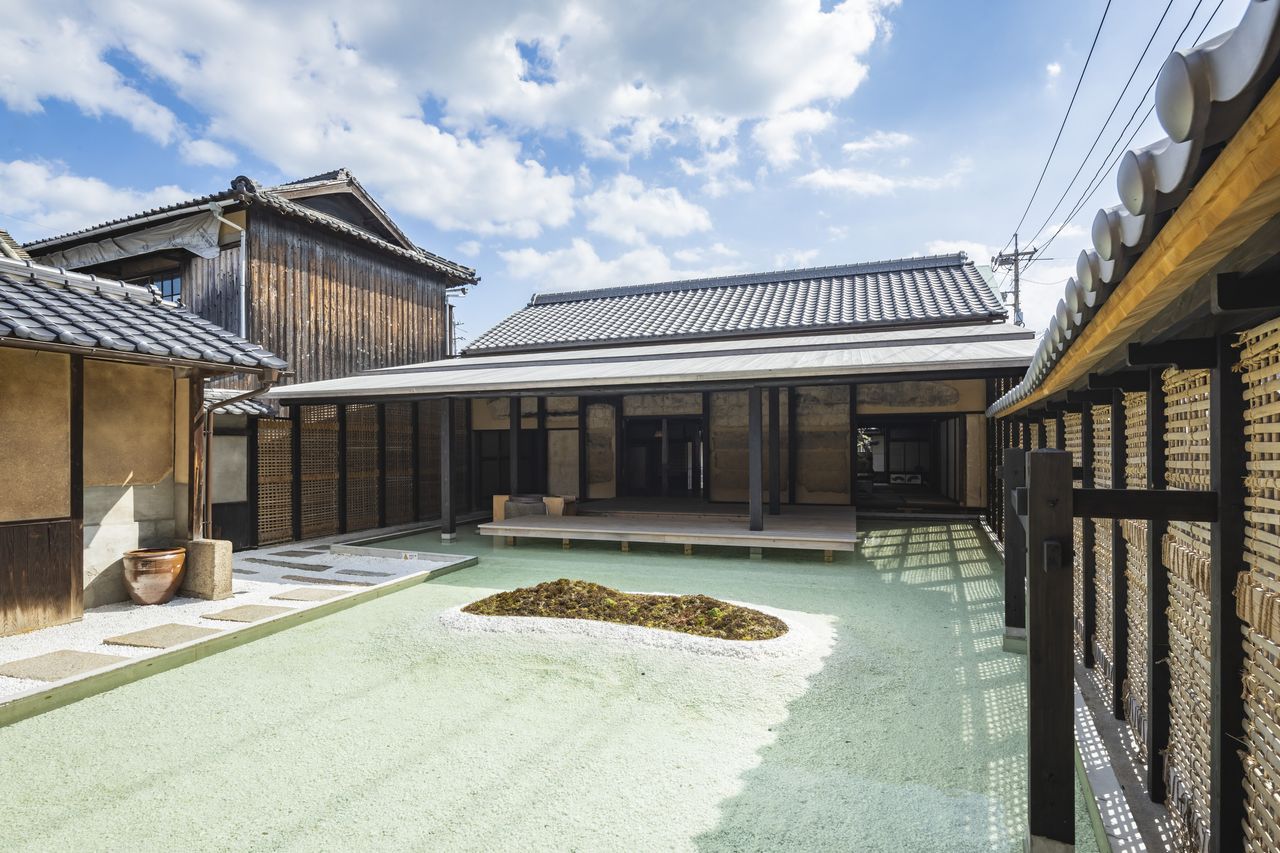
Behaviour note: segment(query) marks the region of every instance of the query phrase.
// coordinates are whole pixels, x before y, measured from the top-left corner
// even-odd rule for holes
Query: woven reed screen
[[[1210,734],[1210,617],[1209,594],[1210,564],[1210,526],[1203,522],[1170,522],[1163,543],[1163,562],[1169,573],[1170,606],[1169,611],[1171,703],[1170,712],[1170,740],[1166,758],[1167,805],[1171,811],[1177,844],[1184,849],[1208,849]],[[1169,488],[1203,491],[1209,487],[1209,372],[1169,370],[1163,376],[1166,399],[1166,468]]]
[[[1095,673],[1110,684],[1123,675],[1114,671],[1114,632],[1111,618],[1113,603],[1114,585],[1111,540],[1111,519],[1094,520],[1087,522],[1094,525],[1094,542],[1096,613],[1094,641],[1104,660]],[[1111,443],[1112,437],[1111,408],[1108,404],[1092,406],[1093,430],[1093,471],[1095,488],[1103,489],[1112,488]]]
[[[338,495],[338,436],[337,407],[333,405],[301,407],[301,531],[304,538],[337,534],[339,528]]]
[[[1140,752],[1145,760],[1145,733],[1148,718],[1147,675],[1150,656],[1146,614],[1148,605],[1147,576],[1147,523],[1143,521],[1125,520],[1120,525],[1125,544],[1126,574],[1128,585],[1126,608],[1129,644],[1127,671],[1122,685],[1127,719],[1134,730]],[[1124,394],[1125,426],[1124,432],[1125,456],[1124,484],[1126,488],[1145,489],[1147,484],[1146,445],[1147,423],[1147,393],[1137,392]]]
[[[1245,768],[1247,850],[1280,850],[1280,318],[1252,329],[1241,335],[1240,369],[1244,383],[1246,469],[1245,558],[1246,570],[1239,575],[1236,593],[1237,613],[1245,623],[1244,646],[1247,658],[1244,678],[1245,746],[1242,752]]]
[[[1029,435],[1030,437],[1029,446],[1031,450],[1043,448],[1043,446],[1040,441],[1040,437],[1041,431],[1036,421],[1029,424]]]
[[[1056,448],[1059,446],[1058,433],[1058,423],[1056,418],[1046,418],[1044,422],[1045,424],[1046,448]]]
[[[391,525],[404,524],[414,520],[413,418],[412,403],[387,403],[385,407],[385,452],[386,524]]]
[[[1083,654],[1085,640],[1084,635],[1084,593],[1085,587],[1083,565],[1083,520],[1076,517],[1073,521],[1073,611],[1074,629],[1073,636],[1077,655]],[[1082,416],[1078,413],[1065,413],[1063,418],[1064,438],[1064,449],[1072,455],[1072,466],[1082,466]],[[1077,480],[1074,485],[1079,486],[1081,481]]]
[[[376,406],[371,404],[348,405],[346,433],[347,475],[346,497],[347,529],[353,531],[376,527],[379,520],[378,419]]]
[[[257,434],[257,474],[258,516],[257,545],[267,545],[290,541],[293,535],[292,500],[292,422],[287,419],[263,417],[258,419]]]
[[[437,519],[441,512],[439,436],[442,401],[432,400],[418,402],[419,412],[419,467],[418,472],[419,494],[419,520]],[[453,476],[458,476],[460,472],[454,471]]]

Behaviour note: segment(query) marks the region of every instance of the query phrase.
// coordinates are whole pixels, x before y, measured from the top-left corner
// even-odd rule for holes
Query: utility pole
[[[1020,297],[1020,264],[1023,259],[1030,259],[1036,252],[1034,247],[1028,250],[1019,251],[1018,235],[1016,232],[1013,236],[1013,245],[1014,251],[1010,253],[1002,252],[991,259],[993,269],[1011,267],[1013,271],[1013,287],[1014,321],[1015,325],[1024,326]]]

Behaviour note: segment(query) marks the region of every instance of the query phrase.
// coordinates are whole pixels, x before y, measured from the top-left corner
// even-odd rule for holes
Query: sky
[[[963,251],[984,264],[1020,229],[1021,246],[1045,247],[1022,279],[1026,324],[1041,331],[1062,293],[1098,207],[1116,204],[1112,145],[1153,143],[1163,135],[1141,100],[1170,50],[1234,27],[1248,0],[1113,0],[1099,31],[1106,0],[749,0],[649,1],[491,0],[487,2],[148,0],[0,0],[0,225],[26,241],[226,188],[241,173],[266,185],[347,166],[419,246],[476,269],[483,281],[455,300],[463,344],[543,292]],[[1078,82],[1080,88],[1052,158],[1048,156]],[[1080,77],[1096,32],[1094,55]]]

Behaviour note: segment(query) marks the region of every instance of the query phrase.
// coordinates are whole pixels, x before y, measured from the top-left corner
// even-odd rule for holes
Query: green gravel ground
[[[628,555],[602,544],[562,551],[557,542],[496,549],[469,530],[451,547],[429,534],[396,545],[481,555],[480,565],[0,730],[0,848],[7,850],[243,850],[414,849],[1020,851],[1025,819],[1025,658],[1001,652],[1001,602],[997,558],[976,529],[963,523],[870,527],[862,554],[824,564],[818,554],[775,555],[749,562],[741,551],[709,549],[685,558],[676,547],[638,546]],[[566,576],[635,591],[704,594],[796,612],[828,640],[804,661],[743,661],[573,637],[459,633],[441,626],[438,613],[492,593]],[[1096,850],[1077,795],[1079,850]]]

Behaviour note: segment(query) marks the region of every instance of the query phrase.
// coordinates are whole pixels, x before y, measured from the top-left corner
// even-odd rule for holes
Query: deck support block
[[[441,543],[451,543],[457,540],[457,533],[441,533]]]
[[[683,554],[686,556],[691,556],[693,553],[693,544],[683,544]]]
[[[753,546],[749,548],[749,559],[755,560],[759,560],[763,558],[763,548]]]
[[[620,542],[620,548],[621,552],[626,553],[630,553],[630,542],[624,540]]]
[[[824,550],[823,555],[825,563],[829,563],[833,562],[833,550]]]
[[[570,550],[572,546],[571,540],[566,538],[562,540],[562,550]]]

